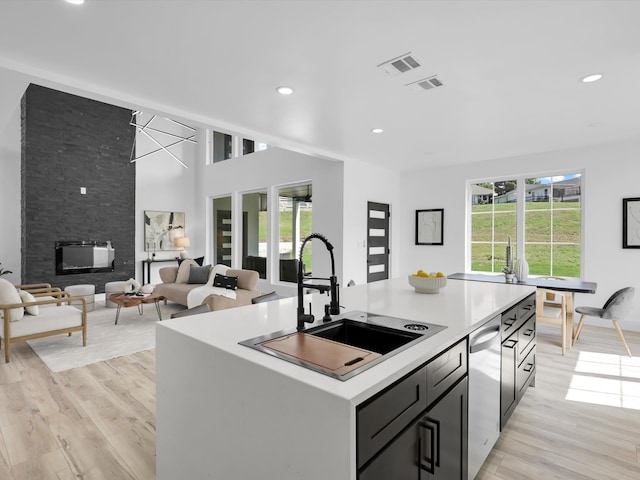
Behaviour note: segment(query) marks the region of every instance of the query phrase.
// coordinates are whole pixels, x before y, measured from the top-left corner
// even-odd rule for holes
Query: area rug
[[[42,360],[52,372],[58,372],[146,350],[155,348],[155,325],[158,320],[158,316],[155,305],[144,305],[143,315],[139,315],[136,307],[122,308],[120,314],[117,325],[115,325],[116,308],[105,308],[103,302],[97,302],[95,310],[87,313],[87,345],[82,347],[82,336],[80,332],[73,333],[72,336],[60,335],[31,340],[27,342],[32,349]],[[171,314],[184,309],[181,305],[170,303],[165,306],[160,303],[162,319],[169,319]]]

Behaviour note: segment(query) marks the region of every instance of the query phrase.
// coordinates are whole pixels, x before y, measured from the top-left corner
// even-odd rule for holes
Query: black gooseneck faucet
[[[330,292],[331,299],[330,304],[325,306],[325,312],[324,321],[330,320],[329,315],[337,315],[340,313],[339,296],[337,278],[335,274],[335,264],[332,244],[322,235],[317,233],[312,233],[304,239],[300,247],[297,280],[298,305],[297,310],[297,330],[300,331],[304,330],[304,323],[314,323],[314,315],[310,312],[305,314],[303,302],[304,288],[309,288],[318,290],[321,292]],[[328,278],[318,278],[311,277],[310,280],[328,280],[330,285],[318,285],[310,283],[304,283],[303,266],[303,251],[306,243],[314,238],[322,241],[330,254],[331,262],[331,276]]]

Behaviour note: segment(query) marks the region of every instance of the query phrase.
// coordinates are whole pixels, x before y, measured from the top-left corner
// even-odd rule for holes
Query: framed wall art
[[[627,198],[623,200],[623,248],[640,248],[640,198]]]
[[[185,236],[185,212],[148,211],[144,211],[144,231],[145,251],[149,251],[153,252],[171,250],[179,250],[179,247],[174,243],[177,238]]]
[[[426,209],[424,210],[416,210],[415,245],[443,245],[443,223],[444,209]]]

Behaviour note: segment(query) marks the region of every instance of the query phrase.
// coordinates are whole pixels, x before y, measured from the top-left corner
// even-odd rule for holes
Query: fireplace
[[[97,241],[55,241],[56,263],[56,275],[60,275],[101,272],[110,272],[114,271],[114,266],[115,250],[112,246],[110,241],[99,242]]]

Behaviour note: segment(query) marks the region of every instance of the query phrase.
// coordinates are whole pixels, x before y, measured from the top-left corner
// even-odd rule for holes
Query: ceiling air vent
[[[378,65],[378,67],[382,67],[385,72],[391,75],[398,75],[415,69],[421,66],[417,59],[411,55],[411,51],[407,53],[389,60]]]
[[[406,85],[407,86],[412,88],[412,89],[420,91],[425,90],[429,90],[434,88],[444,86],[443,82],[435,75],[430,77],[413,82]]]

